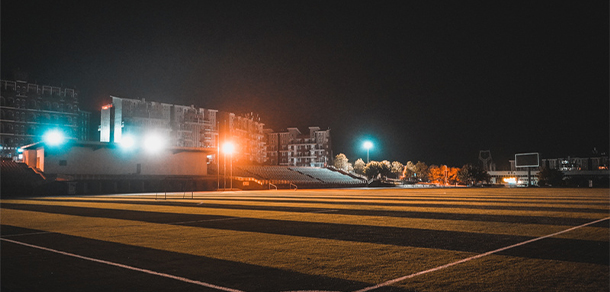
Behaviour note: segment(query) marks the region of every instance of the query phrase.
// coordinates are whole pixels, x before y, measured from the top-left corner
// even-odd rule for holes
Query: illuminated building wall
[[[41,141],[43,133],[47,130],[54,128],[60,129],[68,138],[82,141],[89,140],[90,113],[79,109],[78,93],[75,89],[42,85],[35,84],[20,80],[13,81],[9,80],[1,80],[0,114],[0,143],[2,157],[14,157],[19,147]]]
[[[233,158],[236,163],[248,163],[263,164],[266,157],[266,150],[263,131],[264,126],[259,117],[253,114],[242,115],[226,112],[189,106],[169,104],[136,99],[112,97],[112,104],[102,107],[100,127],[100,141],[110,141],[111,135],[115,142],[119,142],[124,135],[142,136],[150,132],[154,132],[164,135],[170,142],[170,146],[180,147],[209,148],[217,149],[219,142],[232,141],[236,147],[235,153]],[[211,162],[215,161],[215,155],[212,155]]]
[[[221,144],[230,141],[235,145],[235,153],[233,156],[234,162],[245,164],[263,164],[266,160],[267,154],[264,130],[264,123],[260,122],[260,117],[252,113],[244,115],[237,115],[233,113],[223,112],[219,112],[219,123]]]
[[[200,148],[216,148],[217,143],[216,118],[217,111],[189,106],[177,105],[137,99],[131,99],[112,96],[112,103],[103,107],[101,111],[100,132],[100,141],[108,143],[111,139],[115,142],[120,142],[127,135],[140,137],[150,133],[155,133],[166,137],[170,146]]]
[[[332,156],[330,129],[322,130],[318,127],[309,127],[309,134],[302,134],[298,128],[288,128],[287,131],[275,132],[271,130],[266,132],[267,149],[267,165],[298,166],[323,167],[329,163]]]
[[[599,155],[601,156],[589,157],[572,157],[568,156],[567,158],[540,159],[542,160],[541,166],[547,167],[551,169],[556,169],[562,171],[583,171],[588,170],[592,171],[599,170],[608,170],[609,163],[609,159],[607,155]]]

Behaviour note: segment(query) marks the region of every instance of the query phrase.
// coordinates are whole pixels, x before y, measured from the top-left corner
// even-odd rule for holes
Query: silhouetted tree
[[[391,172],[391,165],[389,161],[381,161],[383,162],[376,161],[372,161],[367,164],[366,165],[364,169],[364,173],[369,179],[382,178],[387,178],[387,177]]]
[[[560,186],[564,183],[563,182],[564,173],[556,169],[551,169],[547,167],[542,167],[539,172],[537,176],[538,176],[538,185],[541,186]]]
[[[489,182],[490,178],[489,174],[480,166],[470,164],[466,164],[458,171],[457,176],[457,180],[461,183],[468,185],[472,185],[481,182]]]
[[[417,180],[422,181],[428,181],[428,176],[429,170],[428,166],[423,162],[419,161],[415,164],[414,171],[414,173]]]

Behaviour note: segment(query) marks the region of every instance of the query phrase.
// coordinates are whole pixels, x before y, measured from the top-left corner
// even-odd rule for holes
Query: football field
[[[609,189],[480,188],[411,189],[345,189],[218,192],[172,193],[165,198],[154,194],[135,194],[77,197],[51,197],[1,200],[1,291],[313,291],[609,291],[609,217]]]

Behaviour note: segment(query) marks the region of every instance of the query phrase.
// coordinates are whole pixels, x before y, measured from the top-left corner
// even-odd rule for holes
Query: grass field
[[[155,194],[14,199],[1,201],[1,291],[361,291],[609,291],[609,189],[374,189],[232,192],[196,192],[193,199],[182,199],[183,194],[169,194],[167,200],[155,200]]]

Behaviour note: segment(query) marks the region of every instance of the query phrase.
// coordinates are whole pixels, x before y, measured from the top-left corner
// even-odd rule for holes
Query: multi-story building
[[[599,156],[581,158],[583,157],[570,157],[564,158],[542,159],[541,166],[547,167],[551,169],[556,169],[562,171],[582,171],[587,170],[591,171],[598,170],[607,170],[609,165],[609,160],[607,155],[601,155]]]
[[[76,89],[34,84],[21,80],[1,80],[1,88],[0,107],[1,113],[0,120],[1,128],[0,133],[1,157],[12,157],[16,155],[19,147],[41,141],[45,132],[52,129],[60,130],[67,138],[84,141],[89,140],[90,113],[79,109],[78,93]]]
[[[130,99],[111,96],[112,103],[103,107],[101,111],[100,136],[100,142],[121,142],[126,135],[142,136],[152,132],[166,137],[171,146],[201,148],[215,148],[217,144],[216,119],[216,110],[197,108],[190,106],[176,105],[136,99]]]
[[[235,147],[234,161],[238,163],[255,164],[263,164],[266,159],[266,144],[264,138],[264,123],[260,123],[260,117],[252,113],[240,116],[233,113],[224,112],[220,112],[218,120],[219,124],[219,132],[221,143],[230,142],[234,143]]]
[[[271,165],[294,166],[300,166],[323,167],[330,163],[332,155],[330,129],[322,130],[318,127],[309,127],[309,134],[302,134],[298,128],[288,128],[287,131],[275,132],[271,130],[266,131],[267,153],[267,164]]]
[[[169,104],[137,99],[130,99],[111,96],[112,103],[103,107],[101,111],[100,142],[120,142],[128,135],[137,137],[153,133],[164,136],[168,142],[168,146],[199,148],[212,148],[218,150],[220,144],[230,140],[236,147],[233,157],[233,162],[252,163],[264,163],[266,154],[263,130],[264,124],[260,122],[260,119],[252,114],[242,116],[226,112],[221,112],[211,109],[197,108],[193,105],[189,106]],[[216,158],[212,154],[211,162],[215,164]]]

